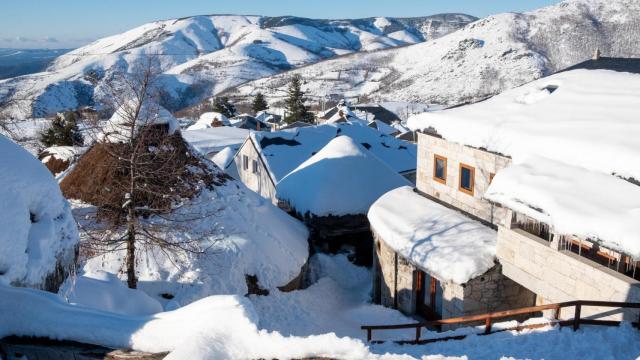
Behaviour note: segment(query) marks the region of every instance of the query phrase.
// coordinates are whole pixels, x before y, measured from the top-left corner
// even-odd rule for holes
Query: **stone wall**
[[[445,140],[428,134],[418,133],[418,153],[417,186],[418,190],[488,222],[499,224],[504,218],[505,209],[481,198],[489,186],[491,176],[511,163],[511,158]],[[459,190],[459,169],[460,163],[471,166],[475,168],[474,194],[472,195]],[[447,158],[446,185],[436,181],[433,176],[434,168],[434,158],[436,154]]]
[[[271,200],[273,204],[278,205],[277,201],[275,187],[254,145],[249,138],[243,145],[235,156],[234,161],[238,172],[239,180],[245,184],[248,188],[266,198]],[[248,169],[244,169],[243,164],[243,156],[247,156],[249,160]],[[252,161],[258,161],[258,169],[257,173],[253,173]]]
[[[496,265],[486,273],[471,280],[464,284],[458,284],[451,282],[441,282],[443,292],[442,307],[442,318],[447,318],[498,311],[534,305],[535,301],[535,294],[502,275],[500,266]],[[374,275],[374,294],[379,294],[380,303],[385,306],[395,308],[408,315],[413,315],[416,311],[416,295],[414,280],[414,273],[418,268],[400,256],[381,239],[374,231]]]
[[[498,233],[497,256],[503,267],[503,273],[508,277],[519,283],[538,295],[538,304],[544,304],[575,300],[595,300],[625,302],[640,302],[640,282],[590,260],[568,251],[551,248],[550,243],[520,229],[500,226]],[[583,317],[613,320],[619,320],[623,319],[637,321],[638,317],[636,310],[618,311],[610,308],[584,307],[581,311]],[[564,309],[560,316],[565,319],[573,317],[574,309]]]

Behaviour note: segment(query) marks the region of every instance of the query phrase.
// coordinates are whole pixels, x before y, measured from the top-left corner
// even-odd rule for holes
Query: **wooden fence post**
[[[489,334],[491,333],[492,321],[490,317],[487,317],[485,320],[485,334]]]
[[[581,304],[579,303],[575,305],[575,312],[573,322],[573,327],[574,331],[578,330],[580,325],[581,308]]]
[[[554,320],[559,320],[561,315],[561,307],[559,306],[555,308],[554,313]]]
[[[367,328],[367,342],[371,342],[372,336],[372,330],[371,328]]]
[[[421,336],[421,327],[419,326],[417,327],[416,328],[416,345],[419,341]]]

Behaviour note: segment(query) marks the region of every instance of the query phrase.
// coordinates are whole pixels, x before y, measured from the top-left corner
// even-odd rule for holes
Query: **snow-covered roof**
[[[137,123],[136,127],[155,125],[166,125],[168,129],[168,134],[173,134],[180,128],[178,120],[167,110],[163,107],[155,103],[147,101],[143,103],[136,115],[137,102],[131,100],[120,106],[114,113],[107,124],[104,129],[104,137],[112,141],[116,141],[125,140],[129,133],[128,128],[131,120],[135,118]]]
[[[297,212],[304,214],[308,212],[320,216],[332,215],[365,214],[373,202],[383,194],[392,189],[409,184],[407,180],[381,161],[374,155],[348,136],[338,136],[332,140],[317,153],[303,163],[281,180],[277,185],[278,198],[288,202]]]
[[[69,161],[73,159],[78,153],[78,149],[72,146],[54,146],[46,148],[42,151],[41,156],[41,162],[46,163],[52,158],[58,159],[64,161]]]
[[[446,139],[476,147],[480,147],[512,156],[515,162],[530,155],[534,154],[607,174],[615,173],[627,177],[640,178],[640,74],[635,74],[605,70],[586,70],[582,69],[558,73],[505,92],[483,102],[447,110],[416,115],[408,120],[409,127],[415,130],[432,127]]]
[[[44,284],[44,278],[55,270],[57,260],[64,266],[65,262],[74,263],[74,250],[78,240],[77,228],[68,203],[63,196],[57,182],[49,171],[39,160],[22,148],[0,134],[0,284],[16,283],[26,286],[39,286]]]
[[[378,120],[374,120],[370,122],[369,122],[368,126],[376,129],[380,132],[387,135],[396,135],[401,132],[400,131],[394,127],[383,122],[383,121]]]
[[[388,245],[406,259],[442,281],[452,281],[462,285],[471,279],[484,273],[494,266],[497,233],[490,228],[454,210],[445,207],[418,194],[411,187],[405,186],[393,190],[385,194],[372,205],[367,216],[373,229]]]
[[[224,115],[220,113],[216,112],[206,112],[201,115],[196,123],[188,127],[187,130],[196,130],[209,128],[213,127],[212,122],[216,121],[220,122],[226,126],[230,126],[231,124],[228,118]]]
[[[195,130],[182,131],[182,135],[184,139],[201,153],[204,155],[220,151],[229,146],[239,145],[243,143],[249,135],[250,130],[234,127],[222,126],[220,127],[214,127]]]
[[[640,258],[640,187],[620,178],[540,157],[532,157],[521,163],[505,168],[496,175],[484,196],[488,199],[502,204],[516,211],[553,226],[556,231],[563,234],[571,234],[596,240],[606,247]]]
[[[251,132],[251,137],[262,157],[274,182],[278,182],[305,161],[319,151],[336,136],[347,135],[371,152],[390,167],[399,173],[416,170],[417,149],[415,144],[409,143],[381,133],[366,126],[348,123],[338,123],[296,128],[273,132]]]

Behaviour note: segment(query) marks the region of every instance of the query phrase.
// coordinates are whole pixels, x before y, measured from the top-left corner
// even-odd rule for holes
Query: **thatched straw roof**
[[[172,204],[179,200],[194,197],[202,188],[220,185],[226,181],[227,176],[185,143],[180,134],[159,134],[158,128],[151,128],[152,136],[147,136],[140,156],[143,161],[136,169],[137,175],[141,177],[134,192],[137,204],[152,209],[170,209]],[[130,184],[130,167],[126,160],[131,155],[127,143],[98,142],[89,149],[78,161],[74,167],[61,181],[60,186],[66,198],[82,200],[98,207],[100,216],[116,221],[124,216],[122,209]]]

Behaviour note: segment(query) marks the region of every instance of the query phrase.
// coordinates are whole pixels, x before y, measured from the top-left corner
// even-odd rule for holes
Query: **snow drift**
[[[74,265],[76,248],[79,240],[77,228],[69,205],[63,196],[57,182],[47,168],[28,152],[0,134],[0,233],[0,283],[33,287],[55,291],[63,280],[69,266]]]

